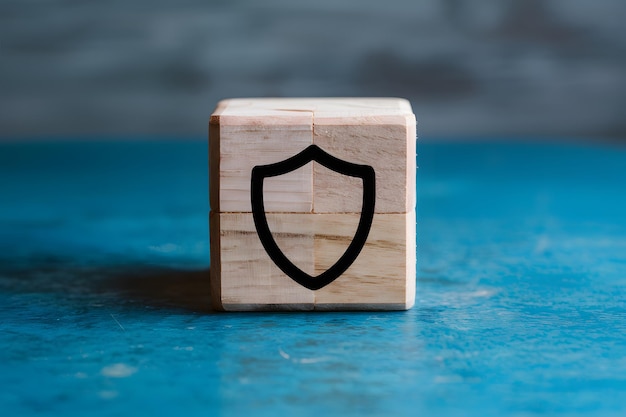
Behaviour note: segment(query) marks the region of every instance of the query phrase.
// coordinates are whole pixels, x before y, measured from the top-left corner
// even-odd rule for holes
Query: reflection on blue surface
[[[422,144],[419,151],[418,282],[416,307],[409,311],[384,313],[215,314],[208,311],[208,236],[207,147],[205,142],[150,142],[5,144],[0,146],[0,374],[0,408],[8,415],[56,414],[63,415],[169,414],[204,415],[427,415],[448,416],[557,415],[622,416],[626,411],[626,194],[626,149],[580,145],[501,144]]]

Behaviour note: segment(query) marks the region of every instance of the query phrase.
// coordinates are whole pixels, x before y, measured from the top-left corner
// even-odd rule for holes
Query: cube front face
[[[408,102],[400,99],[235,99],[220,102],[212,116],[210,125],[211,273],[212,301],[214,308],[234,311],[286,309],[314,310],[351,309],[403,310],[413,306],[415,291],[415,119]],[[251,177],[253,167],[279,163],[298,154],[314,144],[328,154],[345,162],[372,167],[375,175],[374,211],[367,237],[358,255],[340,275],[322,288],[310,289],[300,284],[283,270],[268,253],[257,229],[251,196]],[[340,173],[313,160],[288,172],[266,177],[262,184],[263,216],[256,216],[265,220],[276,245],[289,262],[314,280],[333,268],[348,250],[364,218],[364,179]]]

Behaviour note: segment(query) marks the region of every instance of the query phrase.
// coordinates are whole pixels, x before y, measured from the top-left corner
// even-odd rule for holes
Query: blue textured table
[[[219,314],[208,311],[207,144],[203,141],[160,141],[0,144],[0,407],[3,415],[239,415],[272,416],[375,415],[490,416],[563,415],[624,416],[626,407],[626,149],[604,145],[493,143],[422,144],[420,148],[417,305],[408,312]]]

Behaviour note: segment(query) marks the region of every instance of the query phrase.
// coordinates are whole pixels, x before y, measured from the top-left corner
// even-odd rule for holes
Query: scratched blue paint
[[[0,148],[0,405],[3,415],[139,415],[298,416],[343,415],[530,416],[535,415],[624,416],[626,406],[626,149],[604,145],[495,143],[422,144],[419,151],[418,284],[416,307],[408,312],[369,313],[217,314],[208,311],[207,145],[202,141],[2,144]]]

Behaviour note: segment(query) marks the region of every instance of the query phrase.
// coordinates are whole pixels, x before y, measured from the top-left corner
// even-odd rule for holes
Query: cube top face
[[[411,105],[407,100],[396,98],[256,98],[252,99],[233,99],[220,101],[211,117],[211,123],[218,123],[222,125],[235,124],[240,125],[249,123],[254,124],[260,117],[264,124],[273,122],[267,118],[277,117],[276,123],[297,124],[297,119],[293,112],[301,112],[304,120],[314,115],[318,122],[329,123],[340,121],[345,124],[345,118],[352,118],[354,123],[368,122],[375,124],[380,124],[380,118],[389,117],[391,121],[394,117],[413,116]]]
[[[415,284],[415,224],[416,122],[408,100],[392,98],[269,98],[265,99],[235,99],[220,101],[210,120],[210,132],[211,278],[213,305],[220,310],[313,309],[407,309],[413,305]],[[272,236],[269,240],[291,265],[311,282],[317,284],[340,264],[339,272],[331,277],[330,282],[320,286],[303,284],[271,254],[258,222],[264,223]],[[263,216],[258,215],[259,202],[254,199],[254,170],[267,170],[271,168],[279,171],[262,179],[260,188]],[[307,152],[323,156],[302,161],[289,169],[277,168],[288,162],[303,157]],[[371,181],[350,172],[349,168],[371,170]],[[356,255],[345,261],[347,252]],[[360,240],[360,246],[354,251],[355,241]]]

